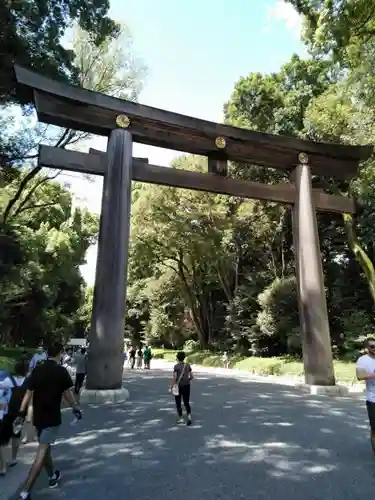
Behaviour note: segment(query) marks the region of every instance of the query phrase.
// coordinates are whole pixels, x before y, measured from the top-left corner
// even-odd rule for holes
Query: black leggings
[[[191,414],[190,397],[190,383],[189,385],[179,386],[179,395],[175,397],[175,401],[178,414],[181,418],[182,414],[182,406],[181,401],[183,401],[187,414],[189,415]]]
[[[84,374],[86,373],[78,373],[76,374],[75,385],[75,394],[78,395],[81,389],[86,375]]]

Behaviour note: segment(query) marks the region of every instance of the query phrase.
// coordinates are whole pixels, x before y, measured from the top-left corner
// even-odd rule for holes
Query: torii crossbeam
[[[328,320],[315,210],[355,213],[354,201],[346,197],[329,195],[312,187],[311,174],[329,176],[344,179],[356,175],[359,162],[368,159],[372,152],[372,146],[347,146],[317,143],[286,137],[256,132],[206,121],[118,99],[51,80],[17,65],[15,71],[20,93],[27,93],[29,100],[34,102],[40,121],[109,137],[107,152],[103,153],[93,150],[88,154],[41,146],[39,160],[42,166],[103,175],[104,182],[91,332],[87,388],[96,390],[121,388],[122,382],[122,360],[131,197],[131,181],[133,180],[290,204],[293,208],[294,233],[299,304],[306,383],[317,385],[335,385]],[[144,160],[132,158],[132,141],[207,156],[209,175],[150,165]],[[227,160],[250,163],[294,172],[294,184],[265,185],[227,177]]]

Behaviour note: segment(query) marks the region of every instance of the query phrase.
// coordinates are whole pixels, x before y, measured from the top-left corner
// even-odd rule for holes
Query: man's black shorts
[[[369,421],[371,430],[375,431],[375,402],[366,401],[366,405],[368,414]]]
[[[9,415],[5,415],[3,420],[1,421],[0,422],[0,446],[6,446],[12,438],[19,438],[21,437],[21,433],[20,431],[17,435],[13,431],[13,426],[14,418],[10,417]]]

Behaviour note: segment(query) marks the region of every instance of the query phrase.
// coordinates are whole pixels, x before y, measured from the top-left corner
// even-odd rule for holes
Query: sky
[[[110,14],[114,20],[127,24],[133,34],[135,54],[149,67],[145,86],[139,98],[140,103],[212,121],[222,121],[223,104],[228,101],[237,81],[252,72],[270,73],[278,70],[280,66],[288,61],[293,53],[304,54],[304,48],[299,36],[300,30],[300,19],[291,6],[282,0],[190,0],[185,2],[181,0],[112,0]],[[102,179],[98,177],[91,183],[78,174],[64,174],[59,180],[69,185],[77,204],[86,207],[92,212],[100,213],[102,186]],[[135,144],[133,150],[133,156],[147,157],[152,164],[167,166],[179,152]],[[87,264],[82,267],[82,274],[89,285],[94,285],[97,247],[89,248],[87,255]],[[94,136],[89,146],[105,150],[106,139]]]

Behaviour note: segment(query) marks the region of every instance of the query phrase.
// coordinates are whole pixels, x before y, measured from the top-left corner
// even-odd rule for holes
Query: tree
[[[40,340],[53,336],[64,340],[74,333],[79,325],[85,290],[79,268],[85,261],[85,254],[89,246],[95,242],[98,229],[98,218],[84,210],[72,209],[71,194],[56,182],[46,181],[30,197],[26,205],[15,213],[11,220],[1,226],[1,282],[0,286],[1,336],[1,343],[33,345]],[[18,187],[20,179],[16,179],[1,191],[0,208]]]
[[[236,306],[231,305],[238,297],[237,291],[251,272],[274,272],[274,263],[271,246],[277,232],[278,222],[259,211],[257,203],[204,193],[156,186],[143,186],[137,189],[137,197],[133,204],[133,226],[129,277],[131,283],[143,281],[145,287],[154,291],[150,295],[148,291],[151,320],[158,324],[157,332],[152,324],[147,333],[155,338],[162,332],[181,331],[181,323],[192,326],[202,348],[218,346],[225,339],[232,345],[240,346],[243,338],[248,339],[243,329],[238,333],[231,332],[227,325],[236,321]],[[207,169],[206,159],[192,156],[184,156],[175,161],[172,167],[201,171]],[[175,344],[181,344],[183,337],[174,335]],[[177,294],[183,299],[183,307],[179,300],[170,300]],[[253,311],[248,311],[248,316],[255,321]],[[273,216],[278,210],[274,207],[270,212]],[[258,308],[255,297],[253,305]],[[165,308],[167,298],[170,306]],[[242,314],[241,321],[246,321]],[[168,284],[168,294],[165,288]],[[225,318],[229,315],[227,323]]]
[[[334,142],[347,143],[362,143],[374,138],[374,127],[372,118],[366,119],[369,109],[359,106],[353,98],[353,93],[350,85],[341,82],[329,89],[312,103],[306,111],[305,125],[317,139]],[[373,232],[368,230],[365,226],[372,224],[375,214],[374,198],[375,192],[373,188],[374,178],[374,160],[370,159],[367,165],[363,165],[360,172],[360,177],[345,184],[343,190],[339,183],[325,181],[326,187],[336,194],[348,194],[362,204],[361,216],[354,217],[350,214],[343,214],[343,224],[346,232],[348,244],[360,266],[367,282],[375,306],[375,267],[367,251],[372,248]],[[364,237],[358,235],[364,232]]]
[[[73,35],[73,48],[75,55],[74,63],[77,73],[78,82],[81,87],[122,99],[137,101],[147,73],[147,66],[135,55],[132,35],[127,25],[120,25],[117,36],[105,39],[99,44],[92,43],[92,38],[89,32],[77,28]]]
[[[50,77],[75,83],[79,82],[77,71],[74,62],[74,51],[64,48],[62,40],[67,30],[73,23],[77,22],[81,28],[90,33],[92,43],[99,46],[106,38],[117,35],[118,25],[108,17],[109,0],[75,0],[67,2],[63,0],[20,0],[16,2],[2,2],[0,9],[0,28],[1,66],[0,103],[17,100],[13,75],[13,64],[16,63],[31,67]]]
[[[349,63],[353,56],[357,61],[363,47],[372,40],[375,33],[375,21],[374,16],[375,4],[374,0],[285,0],[294,6],[304,19],[304,39],[315,54],[329,54],[341,60]]]
[[[368,100],[363,100],[364,79],[360,85],[353,74],[341,71],[339,63],[333,63],[329,60],[303,60],[294,55],[290,62],[283,66],[278,73],[269,75],[251,74],[237,83],[231,99],[225,106],[226,121],[252,129],[315,140],[345,143],[364,143],[373,141],[373,113],[370,109]],[[356,257],[364,273],[356,285],[362,290],[366,281],[373,296],[374,280],[373,265],[367,252],[371,249],[371,242],[373,238],[372,219],[373,194],[369,185],[373,182],[373,170],[372,161],[367,165],[362,167],[360,177],[351,183],[341,183],[327,178],[314,178],[313,181],[322,185],[330,192],[354,195],[362,204],[362,214],[354,219],[346,213],[342,219],[332,214],[319,214],[319,227],[321,235],[321,247],[326,276],[334,271],[336,275],[330,274],[329,279],[337,283],[336,279],[338,270],[347,276],[350,272],[353,281],[353,269],[359,270],[353,265],[353,258]],[[286,178],[285,174],[250,165],[233,165],[231,170],[233,174],[262,182],[274,183]],[[290,236],[290,217],[286,216],[281,222],[283,239],[286,238],[284,248],[289,248],[292,244]],[[293,255],[283,252],[284,260],[287,264],[286,278],[293,271]],[[337,310],[338,301],[335,305],[328,296],[332,313]],[[348,304],[347,299],[340,298],[341,305]],[[340,266],[331,265],[337,258],[340,262]],[[347,251],[346,242],[352,251],[352,255]],[[333,323],[339,330],[339,321]],[[356,291],[350,289],[352,298]],[[262,204],[262,210],[266,210],[266,205]]]
[[[98,46],[93,43],[91,34],[79,28],[75,30],[72,43],[75,55],[74,64],[77,71],[77,82],[85,88],[121,98],[137,99],[146,73],[146,67],[135,57],[132,46],[130,32],[126,26],[121,27],[115,37],[104,39]],[[13,179],[17,173],[13,171],[21,164],[25,166],[25,161],[30,161],[30,169],[23,169],[24,175],[17,190],[4,208],[2,215],[5,222],[18,204],[29,197],[27,189],[30,193],[45,181],[55,177],[60,172],[53,172],[49,171],[35,183],[34,178],[42,171],[42,167],[33,163],[37,157],[37,149],[40,143],[48,144],[63,148],[72,147],[81,141],[88,138],[88,134],[83,133],[72,130],[66,130],[37,123],[35,115],[21,117],[18,107],[12,106],[7,106],[3,116],[0,120],[0,128],[3,132],[0,142],[0,151],[5,159],[3,167],[3,183],[8,179]]]

